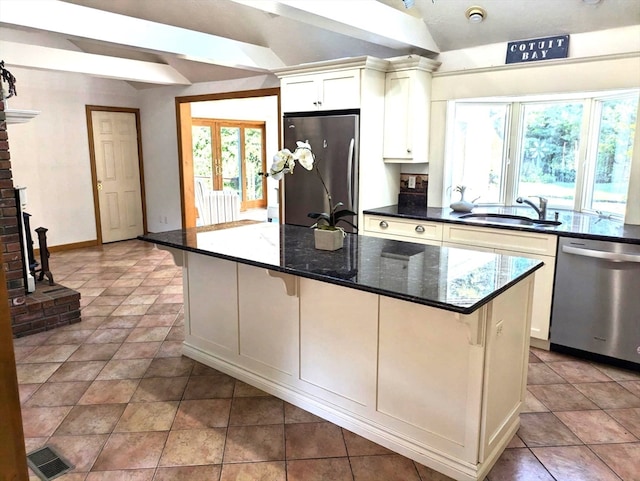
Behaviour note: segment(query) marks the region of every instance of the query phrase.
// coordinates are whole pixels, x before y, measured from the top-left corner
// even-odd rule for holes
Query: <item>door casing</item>
[[[179,171],[180,177],[182,228],[196,227],[195,187],[192,148],[192,125],[190,104],[194,102],[276,96],[278,108],[277,116],[281,119],[280,87],[214,94],[175,97],[178,147]],[[278,139],[281,144],[281,122],[278,122]]]
[[[140,177],[140,190],[142,210],[142,221],[144,234],[148,233],[147,227],[146,208],[144,181],[143,158],[141,135],[140,110],[136,108],[114,107],[104,106],[86,105],[85,109],[87,121],[88,131],[89,149],[94,205],[94,213],[96,226],[97,242],[100,246],[103,242],[98,187],[98,182],[96,164],[96,156],[94,144],[93,123],[92,112],[97,111],[131,113],[135,115],[137,135],[138,165]]]

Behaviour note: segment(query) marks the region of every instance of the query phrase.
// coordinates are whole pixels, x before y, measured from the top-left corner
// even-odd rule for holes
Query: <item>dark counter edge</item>
[[[355,285],[342,279],[310,272],[293,269],[259,262],[186,246],[151,238],[141,235],[136,238],[143,241],[180,250],[236,262],[257,267],[328,283],[397,299],[466,315],[471,314],[507,290],[539,269],[544,265],[542,261],[527,272],[517,277],[492,293],[469,307],[461,307],[402,294],[382,289],[365,286]]]
[[[489,223],[481,223],[469,221],[458,217],[466,213],[457,214],[448,209],[442,208],[428,208],[431,209],[440,209],[444,212],[448,212],[448,216],[441,216],[424,214],[404,213],[393,212],[392,210],[386,210],[396,205],[390,205],[377,208],[363,210],[363,215],[371,215],[384,216],[417,221],[428,221],[488,228],[502,229],[505,230],[542,233],[562,237],[576,238],[590,240],[595,240],[633,244],[640,244],[640,238],[629,238],[610,235],[581,232],[575,232],[563,230],[559,230],[552,227],[528,226],[522,226],[511,224]],[[630,225],[633,228],[637,228],[640,232],[640,226]]]

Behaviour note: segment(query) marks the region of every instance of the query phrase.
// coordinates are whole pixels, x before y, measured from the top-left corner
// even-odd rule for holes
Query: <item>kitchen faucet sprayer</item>
[[[539,220],[545,220],[546,218],[547,206],[548,200],[541,196],[529,196],[532,197],[537,197],[539,200],[539,207],[529,200],[521,197],[516,198],[516,202],[521,204],[523,203],[528,205],[534,209],[538,215]]]

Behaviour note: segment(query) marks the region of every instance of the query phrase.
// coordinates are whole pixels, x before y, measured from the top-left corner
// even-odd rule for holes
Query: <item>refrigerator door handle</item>
[[[350,180],[348,184],[348,195],[350,202],[350,209],[355,205],[353,195],[353,181],[354,183],[353,174],[353,160],[355,143],[355,139],[353,137],[350,142],[348,156],[348,179]]]

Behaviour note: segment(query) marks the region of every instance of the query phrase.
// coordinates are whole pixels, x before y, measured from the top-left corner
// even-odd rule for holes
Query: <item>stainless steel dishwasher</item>
[[[640,245],[569,238],[559,238],[551,324],[550,342],[552,350],[576,350],[636,364],[631,367],[640,367]]]

